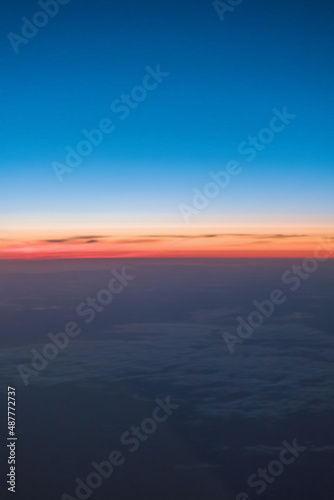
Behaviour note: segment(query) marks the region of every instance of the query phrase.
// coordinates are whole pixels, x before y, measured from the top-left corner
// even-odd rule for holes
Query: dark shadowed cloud
[[[85,242],[88,243],[90,243],[99,241],[100,238],[104,238],[104,236],[76,236],[72,237],[59,239],[51,239],[43,240],[44,243],[65,243],[77,240],[89,240]]]

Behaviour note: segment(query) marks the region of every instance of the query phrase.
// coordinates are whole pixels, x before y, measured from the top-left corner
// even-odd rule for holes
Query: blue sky
[[[329,214],[333,210],[332,192],[334,177],[332,145],[333,131],[333,35],[333,5],[328,1],[317,7],[313,2],[245,0],[221,22],[211,2],[200,0],[190,2],[164,1],[72,1],[61,7],[57,15],[15,54],[7,38],[8,31],[20,33],[23,15],[30,19],[39,7],[36,1],[26,0],[7,4],[1,15],[2,50],[1,138],[2,206],[6,214],[46,213],[107,212],[176,214],[178,203],[191,200],[192,189],[204,185],[211,169],[221,169],[231,159],[242,160],[243,172],[224,194],[224,199],[215,200],[208,209],[208,214],[261,212],[310,213]],[[81,130],[95,128],[103,116],[115,118],[116,130],[59,185],[50,163],[64,159],[66,145],[74,146],[82,139]],[[274,108],[281,109],[285,106],[298,117],[250,164],[237,153],[238,144],[268,124]],[[147,66],[157,66],[170,74],[122,123],[110,110],[111,102],[141,83]]]

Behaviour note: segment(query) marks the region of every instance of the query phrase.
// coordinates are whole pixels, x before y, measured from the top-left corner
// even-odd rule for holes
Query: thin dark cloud
[[[129,239],[117,240],[116,243],[125,244],[140,243],[138,244],[143,243],[156,242],[161,240],[161,238],[144,238],[142,239]]]
[[[210,233],[212,234],[196,235],[191,235],[179,234],[175,235],[171,234],[167,235],[152,235],[138,236],[132,239],[131,238],[116,240],[115,243],[122,244],[132,244],[151,243],[168,239],[201,239],[233,237],[240,238],[252,238],[259,241],[294,238],[304,238],[308,236],[304,234],[269,234],[247,233]],[[101,238],[112,238],[100,235],[98,236],[80,235],[72,237],[59,239],[53,239],[41,240],[45,243],[66,243],[79,240],[88,240],[84,243],[94,243],[99,242]]]
[[[104,236],[77,236],[73,237],[58,239],[53,239],[41,240],[45,243],[66,243],[77,240],[87,240],[86,243],[97,242],[100,238],[104,238]]]
[[[274,239],[297,238],[302,238],[307,237],[310,235],[300,234],[269,234],[247,233],[218,233],[214,234],[194,235],[149,235],[144,238],[151,238],[168,239],[172,238],[176,239],[180,238],[187,239],[211,238],[215,238],[234,237],[243,238],[248,237],[246,238],[265,239]]]
[[[68,239],[73,240],[79,240],[84,239],[82,240],[88,239],[86,240],[94,239],[98,239],[103,238],[106,236],[98,235],[91,235],[87,236],[76,236]]]
[[[310,235],[300,234],[268,234],[248,233],[229,233],[225,234],[218,235],[220,236],[224,236],[245,237],[250,237],[260,239],[273,239],[294,238],[303,238],[308,236]]]
[[[50,243],[63,243],[69,241],[68,239],[49,239],[47,240],[43,240],[43,242]]]
[[[276,239],[291,238],[303,238],[308,236],[309,235],[299,234],[300,235],[292,234],[293,235],[285,234],[286,235],[281,234],[276,234],[271,236],[272,239]]]

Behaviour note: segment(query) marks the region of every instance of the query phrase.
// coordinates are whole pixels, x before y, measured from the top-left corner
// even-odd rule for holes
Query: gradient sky
[[[317,6],[312,2],[294,0],[244,1],[221,21],[211,2],[206,0],[185,1],[73,0],[60,7],[58,14],[15,54],[7,36],[8,32],[21,33],[23,15],[30,19],[40,7],[32,0],[16,0],[3,7],[0,23],[3,42],[1,46],[2,75],[1,112],[1,193],[0,258],[74,257],[79,256],[211,256],[281,256],[310,254],[317,237],[330,234],[333,226],[334,157],[333,152],[333,4],[327,0]],[[74,147],[83,137],[80,130],[95,128],[104,116],[112,119],[116,129],[70,174],[65,174],[61,184],[52,169],[53,161],[64,162],[66,145]],[[192,204],[194,187],[200,190],[210,181],[209,172],[223,170],[230,159],[239,161],[243,171],[199,213],[186,222],[180,214],[179,204]],[[123,121],[109,108],[112,102],[142,82],[147,66],[155,68],[158,63],[169,76]],[[240,144],[269,124],[274,108],[282,110],[284,106],[296,117],[251,163],[237,151]]]

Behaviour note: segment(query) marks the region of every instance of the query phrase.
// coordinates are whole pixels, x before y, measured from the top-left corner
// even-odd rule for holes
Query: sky
[[[0,22],[2,71],[1,116],[0,258],[123,257],[172,256],[195,257],[278,257],[311,255],[318,237],[332,235],[334,170],[333,161],[333,5],[327,0],[316,6],[313,2],[296,0],[244,1],[226,13],[208,0],[179,1],[89,0],[64,0],[53,17],[35,15],[42,7],[33,0],[16,0],[3,6]],[[226,182],[212,184],[212,175],[221,173]],[[26,27],[34,18],[42,27]],[[82,143],[94,128],[87,147]]]

